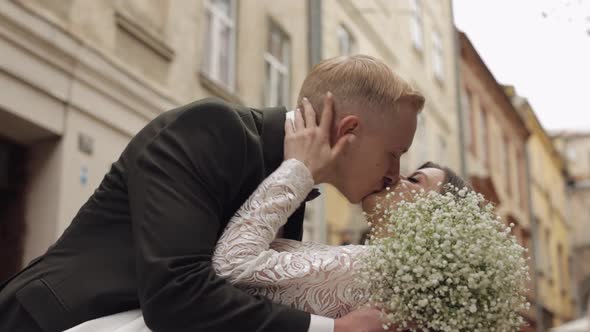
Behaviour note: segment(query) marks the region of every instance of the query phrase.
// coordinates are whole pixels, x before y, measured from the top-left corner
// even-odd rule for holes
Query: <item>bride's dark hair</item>
[[[473,190],[473,188],[470,183],[469,183],[464,179],[456,174],[454,171],[447,167],[429,161],[420,166],[418,169],[433,168],[439,169],[443,171],[445,175],[445,179],[443,183],[443,186],[441,190],[441,194],[445,194],[448,190],[446,185],[448,184],[456,188],[461,189],[466,187],[470,190]]]

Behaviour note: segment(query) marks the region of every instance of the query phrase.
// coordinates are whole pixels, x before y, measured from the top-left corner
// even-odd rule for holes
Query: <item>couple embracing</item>
[[[64,233],[48,250],[0,287],[0,331],[120,331],[201,331],[230,332],[249,331],[316,332],[383,331],[380,310],[363,307],[366,289],[353,278],[368,250],[366,245],[332,246],[301,241],[305,203],[314,197],[314,185],[328,183],[334,186],[352,203],[361,203],[365,212],[373,213],[378,202],[390,191],[401,194],[419,189],[441,192],[447,182],[462,189],[466,183],[449,169],[429,162],[408,176],[399,175],[400,158],[412,145],[418,114],[424,106],[424,97],[382,62],[369,56],[357,55],[325,60],[313,68],[303,83],[295,111],[282,108],[256,109],[233,105],[212,99],[201,100],[161,114],[134,137]]]

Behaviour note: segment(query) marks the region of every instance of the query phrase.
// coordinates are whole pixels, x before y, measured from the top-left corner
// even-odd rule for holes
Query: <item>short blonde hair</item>
[[[391,70],[385,63],[373,57],[366,55],[354,55],[331,58],[323,61],[316,65],[307,76],[302,85],[298,98],[298,105],[300,105],[303,97],[307,97],[318,114],[322,112],[324,96],[329,90],[334,96],[335,107],[336,111],[344,104],[351,104],[371,109],[391,109],[396,110],[401,102],[407,102],[418,112],[422,110],[425,102],[423,95],[411,87],[409,83]]]

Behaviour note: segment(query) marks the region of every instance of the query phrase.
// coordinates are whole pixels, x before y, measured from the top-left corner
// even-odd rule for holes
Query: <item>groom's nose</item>
[[[399,159],[396,158],[391,164],[386,174],[385,173],[385,178],[388,178],[391,182],[393,184],[397,183],[399,180],[400,174],[400,163]]]
[[[387,187],[394,187],[398,184],[400,180],[400,176],[399,175],[395,177],[391,176],[386,176],[384,179],[384,186]]]

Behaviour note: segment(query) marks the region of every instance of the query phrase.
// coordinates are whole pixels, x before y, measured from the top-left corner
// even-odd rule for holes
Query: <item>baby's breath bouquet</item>
[[[525,251],[510,234],[510,227],[506,227],[493,212],[493,206],[485,201],[482,195],[466,189],[448,187],[445,194],[434,192],[416,192],[413,201],[401,201],[394,207],[386,202],[391,194],[377,207],[382,220],[373,220],[373,234],[369,240],[370,252],[359,275],[359,279],[368,289],[368,303],[382,309],[389,327],[392,322],[413,330],[456,331],[515,331],[524,322],[518,311],[529,309],[524,295],[526,282],[529,277],[525,256]]]

